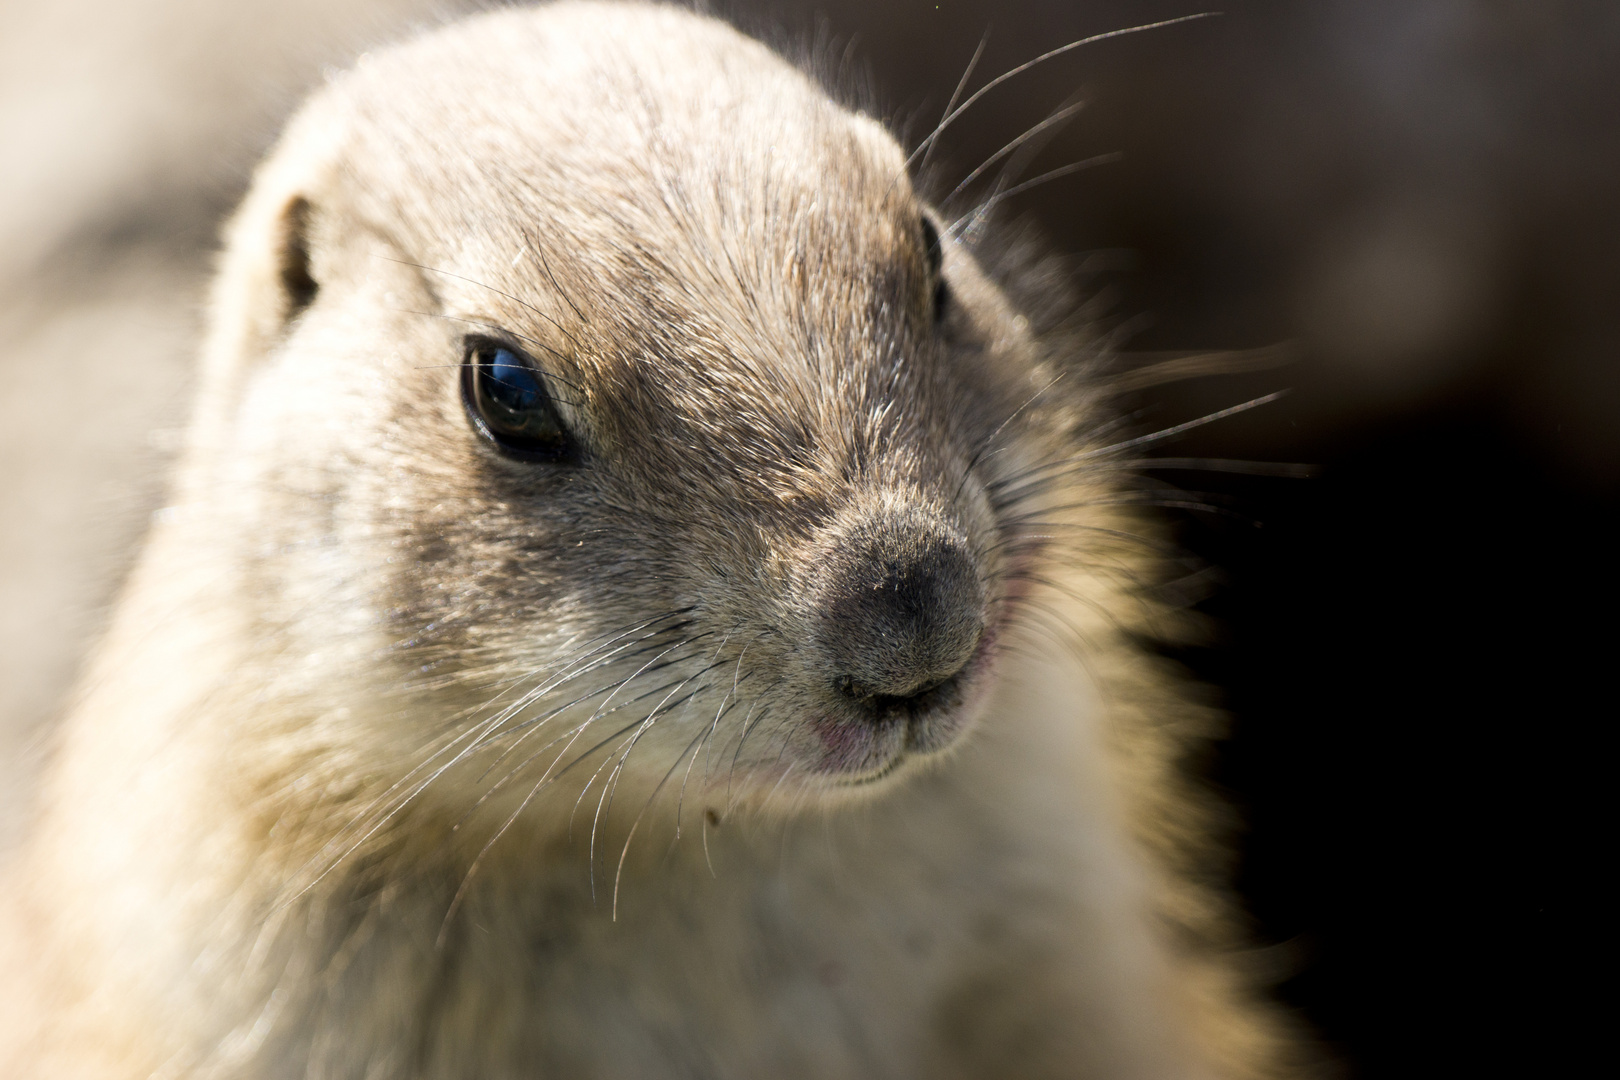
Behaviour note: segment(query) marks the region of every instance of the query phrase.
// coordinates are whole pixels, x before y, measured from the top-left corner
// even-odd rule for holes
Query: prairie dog
[[[916,1077],[1254,1077],[1280,1072],[1291,1046],[1227,960],[1218,899],[1193,879],[1203,826],[1171,770],[1179,746],[1209,721],[1129,639],[1161,618],[1138,588],[1154,575],[1150,524],[1135,519],[1085,366],[1046,338],[913,189],[905,153],[877,121],[840,107],[795,68],[718,22],[669,8],[571,3],[487,14],[370,58],[320,91],[294,121],[233,221],[215,290],[199,400],[171,506],[154,530],[67,724],[33,835],[7,884],[5,1075],[95,1078]]]

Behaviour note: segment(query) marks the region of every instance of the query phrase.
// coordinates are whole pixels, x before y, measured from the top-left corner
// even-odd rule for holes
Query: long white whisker
[[[991,31],[987,28],[943,111],[941,121],[925,141],[926,148],[918,168],[919,174],[925,171],[938,136],[951,116],[987,45]]]
[[[999,190],[983,202],[969,217],[961,219],[951,225],[947,232],[953,239],[976,229],[1001,202],[1033,187],[1094,167],[1119,161],[1124,156],[1119,152],[1109,152],[1063,166],[1003,190]]]
[[[1084,102],[1078,102],[1061,109],[1027,130],[994,153],[964,178],[942,201],[942,205],[947,205],[960,194],[990,167],[1003,158],[1050,128],[1067,120],[1084,107]]]
[[[1219,12],[1202,12],[1193,14],[1106,32],[1077,40],[1049,51],[1011,69],[982,86],[945,117],[936,128],[908,158],[906,163],[908,168],[918,156],[926,153],[943,132],[987,93],[1008,80],[1049,60],[1083,46],[1105,40],[1210,17]]]

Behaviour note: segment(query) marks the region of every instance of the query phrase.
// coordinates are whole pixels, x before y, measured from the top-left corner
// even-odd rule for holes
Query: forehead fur
[[[504,11],[369,60],[329,89],[320,109],[340,115],[336,161],[358,217],[384,230],[408,257],[440,271],[432,283],[454,315],[507,327],[560,379],[578,383],[583,426],[596,438],[613,438],[608,422],[645,432],[682,419],[687,443],[729,439],[732,453],[714,456],[758,473],[831,453],[821,466],[841,467],[887,438],[897,381],[915,380],[914,334],[929,295],[918,208],[900,149],[878,123],[840,108],[798,70],[723,24],[675,10],[572,3],[545,12]],[[611,408],[590,409],[590,396],[612,394]],[[913,385],[905,392],[914,406],[928,392]]]

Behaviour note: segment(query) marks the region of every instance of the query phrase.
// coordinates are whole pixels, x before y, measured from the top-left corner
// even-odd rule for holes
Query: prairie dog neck
[[[1029,1075],[1062,1075],[1080,1063],[1097,1076],[1200,1076],[1182,1027],[1174,967],[1144,915],[1151,890],[1140,860],[1121,840],[1121,807],[1101,769],[1100,706],[1091,687],[1048,656],[1013,663],[992,707],[1001,721],[951,762],[880,800],[794,820],[740,815],[712,824],[690,804],[682,840],[671,845],[669,830],[626,853],[623,825],[596,836],[594,888],[586,821],[572,845],[510,835],[468,882],[470,849],[444,845],[385,880],[359,862],[348,862],[283,908],[277,886],[300,867],[245,865],[221,895],[187,895],[206,865],[219,883],[218,851],[241,849],[233,815],[187,821],[190,857],[161,868],[122,843],[86,891],[123,879],[146,883],[151,895],[102,913],[128,920],[119,930],[143,947],[125,976],[142,995],[199,1022],[189,1066],[199,1075],[279,1075],[311,1069],[346,1076],[403,1043],[412,1046],[414,1075],[602,1075],[640,1074],[674,1060],[721,1075],[751,1076],[796,1060],[807,1075],[990,1075],[1010,1061]],[[487,1028],[517,1002],[547,1024]],[[1029,1028],[1029,1009],[1052,1008],[1069,1021]],[[178,981],[163,961],[175,952],[199,958]],[[467,1016],[480,1017],[477,1065],[469,1065]],[[766,961],[770,976],[738,981],[722,972],[749,972]],[[459,885],[467,884],[456,918],[445,921]],[[952,1043],[940,1045],[939,1024],[960,1027]],[[637,1020],[603,1025],[628,1006]]]

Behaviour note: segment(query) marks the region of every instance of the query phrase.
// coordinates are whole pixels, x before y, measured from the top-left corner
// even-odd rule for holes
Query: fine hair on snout
[[[973,656],[985,628],[985,594],[976,561],[962,532],[936,514],[917,508],[883,509],[856,518],[823,540],[824,555],[813,581],[814,643],[839,693],[877,712],[913,701],[956,676]]]

